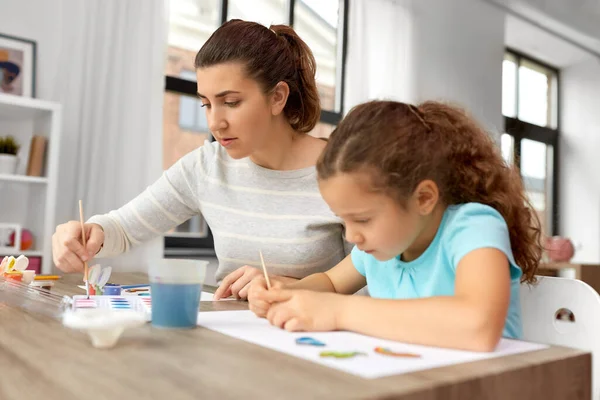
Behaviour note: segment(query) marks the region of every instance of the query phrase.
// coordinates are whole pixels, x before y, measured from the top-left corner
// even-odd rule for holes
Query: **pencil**
[[[82,200],[79,200],[80,223],[81,224],[82,236],[82,241],[84,249],[85,251],[86,249],[86,240],[84,226],[84,221],[82,204]],[[84,283],[85,281],[87,299],[89,299],[89,294],[88,273],[88,265],[86,261],[84,261]]]
[[[261,260],[263,271],[267,285],[267,287],[270,291],[271,287],[270,281],[269,279],[266,268],[263,256],[261,250],[259,250],[259,253]]]
[[[36,275],[34,278],[35,281],[53,280],[57,280],[60,279],[60,276],[56,275]]]

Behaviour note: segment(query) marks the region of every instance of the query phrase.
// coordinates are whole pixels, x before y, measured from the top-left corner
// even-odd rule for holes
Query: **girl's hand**
[[[336,318],[343,304],[344,296],[332,293],[328,293],[300,290],[273,289],[260,292],[256,297],[263,301],[271,303],[266,316],[271,324],[280,328],[290,331],[331,331],[339,329]]]
[[[264,318],[266,316],[271,304],[261,299],[262,293],[268,290],[266,281],[263,275],[261,275],[253,279],[250,285],[248,292],[249,309],[258,316]],[[283,288],[285,282],[279,278],[270,276],[269,278],[271,285],[271,290]]]

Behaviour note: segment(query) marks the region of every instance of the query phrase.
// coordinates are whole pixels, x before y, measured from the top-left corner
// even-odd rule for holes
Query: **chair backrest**
[[[592,353],[592,364],[593,399],[600,399],[600,295],[586,283],[575,279],[539,276],[537,283],[532,285],[522,284],[520,291],[524,340],[533,342],[557,345],[586,350]]]

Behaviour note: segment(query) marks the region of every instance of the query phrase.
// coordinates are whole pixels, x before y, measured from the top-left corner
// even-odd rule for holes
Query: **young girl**
[[[501,336],[519,338],[522,334],[519,295],[519,282],[532,282],[541,254],[539,222],[524,193],[521,179],[517,170],[506,165],[493,142],[483,129],[460,110],[435,102],[427,102],[417,107],[392,101],[374,101],[355,107],[337,127],[317,165],[320,191],[332,210],[345,221],[347,240],[355,244],[350,256],[329,271],[312,275],[295,283],[286,285],[273,279],[274,290],[266,290],[263,279],[257,278],[252,283],[249,296],[250,307],[258,316],[265,316],[274,325],[292,331],[311,331],[346,330],[399,341],[477,351],[493,351]],[[367,283],[371,297],[349,296]]]
[[[81,242],[80,222],[72,221],[58,226],[53,238],[53,257],[58,268],[67,272],[82,271],[84,259],[116,256],[139,244],[165,232],[201,212],[214,235],[215,251],[219,261],[216,279],[222,283],[215,295],[217,299],[231,295],[245,299],[251,279],[260,273],[259,246],[271,264],[271,272],[290,281],[331,268],[345,257],[342,221],[332,213],[319,194],[315,165],[326,143],[307,134],[314,128],[320,117],[320,104],[315,80],[316,64],[310,49],[290,27],[282,25],[267,27],[251,22],[231,20],[215,31],[196,55],[197,90],[206,112],[209,127],[216,140],[189,153],[163,174],[160,179],[128,204],[107,214],[92,217],[84,227],[88,239],[86,249]]]

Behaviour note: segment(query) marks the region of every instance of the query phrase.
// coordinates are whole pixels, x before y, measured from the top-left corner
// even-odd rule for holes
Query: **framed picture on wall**
[[[0,33],[0,93],[9,94],[26,97],[35,97],[36,57],[36,42],[26,39],[7,35]]]

